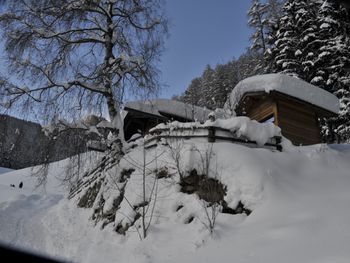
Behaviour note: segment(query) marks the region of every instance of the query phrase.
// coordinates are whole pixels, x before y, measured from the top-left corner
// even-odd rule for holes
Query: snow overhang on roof
[[[270,93],[270,91],[276,91],[293,97],[337,114],[339,111],[339,99],[334,95],[326,91],[304,81],[284,74],[267,74],[263,75],[257,75],[243,80],[238,83],[230,95],[229,102],[225,103],[230,105],[231,109],[235,109],[245,94],[253,92],[261,92]]]
[[[166,99],[156,99],[152,100],[140,101],[127,102],[124,108],[126,112],[132,110],[146,113],[152,115],[157,116],[162,118],[170,116],[174,116],[189,120],[203,121],[207,120],[208,116],[211,111],[205,108],[200,107],[184,103],[179,101]]]

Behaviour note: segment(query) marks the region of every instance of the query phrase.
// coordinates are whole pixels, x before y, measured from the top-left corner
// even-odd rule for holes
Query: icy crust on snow
[[[281,136],[281,129],[277,126],[271,123],[260,123],[247,117],[242,116],[238,117],[234,117],[227,119],[217,119],[213,121],[209,120],[202,124],[198,122],[184,123],[175,121],[167,124],[160,124],[150,130],[150,133],[163,130],[172,132],[180,129],[196,129],[208,127],[215,127],[222,128],[228,130],[232,133],[239,138],[243,138],[255,142],[261,146],[268,142],[272,138],[276,136]],[[184,135],[186,135],[190,132],[182,131],[180,132]]]
[[[337,97],[330,93],[300,79],[283,74],[266,74],[264,75],[260,75],[247,78],[237,84],[230,95],[229,101],[226,103],[225,107],[234,110],[237,106],[244,94],[251,92],[257,92],[262,91],[268,93],[271,91],[277,91],[282,93],[307,102],[332,112],[337,113],[339,112],[339,101]]]

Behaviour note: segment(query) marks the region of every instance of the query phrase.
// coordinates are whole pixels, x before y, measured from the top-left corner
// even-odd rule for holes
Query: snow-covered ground
[[[179,193],[179,188],[175,180],[171,178],[161,181],[155,218],[152,224],[147,238],[141,242],[136,231],[132,229],[124,236],[114,233],[112,223],[102,230],[91,219],[92,209],[77,208],[75,201],[67,201],[65,188],[61,186],[59,179],[67,165],[67,160],[53,164],[49,171],[49,178],[46,189],[38,188],[34,189],[35,181],[30,175],[31,169],[26,169],[0,174],[0,239],[2,243],[31,249],[60,258],[81,262],[240,262],[313,262],[322,263],[331,262],[344,263],[350,261],[350,171],[350,147],[346,145],[320,145],[292,148],[283,153],[264,149],[255,149],[229,143],[215,143],[213,147],[214,157],[219,178],[228,187],[225,199],[232,206],[240,200],[253,211],[249,216],[243,215],[219,214],[212,236],[203,223],[203,211],[200,210],[201,202],[196,196]],[[187,140],[181,148],[181,156],[184,169],[196,167],[195,160],[189,151],[195,147],[199,149],[209,148],[207,143]],[[142,157],[136,149],[127,155],[134,160]],[[164,150],[166,145],[150,150],[150,154]],[[195,217],[191,223],[185,224],[190,215]],[[20,190],[17,186],[21,180],[25,186]],[[169,161],[168,169],[174,165]],[[15,183],[16,189],[9,186]],[[184,206],[178,211],[179,205]]]
[[[5,173],[12,171],[12,169],[1,167],[0,168],[0,174]]]

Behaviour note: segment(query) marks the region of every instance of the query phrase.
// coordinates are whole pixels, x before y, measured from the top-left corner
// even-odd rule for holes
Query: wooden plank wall
[[[311,107],[305,104],[295,101],[279,100],[277,103],[278,113],[278,117],[279,121],[278,125],[281,129],[283,135],[289,139],[296,145],[305,145],[316,144],[321,142],[321,138],[320,131],[315,110]]]
[[[306,103],[301,102],[295,99],[285,96],[277,94],[273,94],[272,97],[259,97],[259,96],[247,98],[247,105],[249,105],[246,110],[246,116],[258,121],[262,121],[272,114],[274,115],[275,119],[274,123],[281,128],[282,134],[296,145],[307,145],[321,143],[321,136],[316,114],[316,108]]]
[[[271,98],[266,99],[262,100],[255,104],[253,104],[247,112],[247,116],[252,119],[254,120],[261,121],[268,117],[269,116],[275,113],[276,104],[275,103]],[[275,115],[275,124],[277,124],[277,119]]]

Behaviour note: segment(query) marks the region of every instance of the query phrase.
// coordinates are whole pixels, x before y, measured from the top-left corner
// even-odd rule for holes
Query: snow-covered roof
[[[259,75],[247,78],[239,82],[233,90],[230,96],[229,101],[225,104],[234,110],[244,95],[250,92],[258,92],[260,91],[268,93],[271,91],[277,91],[309,103],[332,112],[337,113],[339,112],[339,101],[336,96],[326,91],[304,81],[284,74],[267,74],[263,75]]]
[[[153,99],[155,100],[137,101],[127,102],[124,108],[127,112],[129,109],[144,112],[153,115],[158,116],[163,118],[169,116],[175,116],[186,119],[190,120],[194,120],[203,121],[207,120],[208,116],[211,111],[205,108],[200,107],[184,103],[179,101],[167,99]]]

